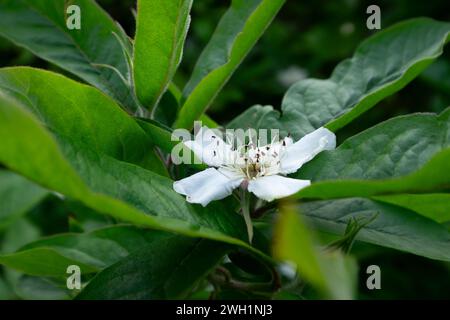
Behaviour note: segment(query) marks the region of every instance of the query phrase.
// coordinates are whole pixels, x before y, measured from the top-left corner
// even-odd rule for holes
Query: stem
[[[227,280],[225,276],[222,274],[213,273],[208,277],[209,281],[214,285],[212,286],[219,286],[217,287],[223,286],[236,289],[241,290],[252,292],[264,292],[268,293],[273,292],[273,284],[264,282],[255,282],[251,283],[239,281],[240,280],[231,279]]]
[[[250,205],[249,197],[249,193],[247,192],[246,192],[245,188],[241,188],[241,201],[242,213],[246,224],[249,242],[250,243],[252,242],[253,234],[253,226],[252,221],[250,215],[249,205]]]

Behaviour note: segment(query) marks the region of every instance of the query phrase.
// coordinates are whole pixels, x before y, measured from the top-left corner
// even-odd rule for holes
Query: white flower
[[[280,141],[262,146],[257,146],[251,143],[234,150],[231,145],[226,143],[210,129],[204,127],[199,130],[194,140],[185,142],[186,146],[192,150],[196,156],[209,166],[212,167],[181,180],[174,182],[173,187],[175,191],[186,196],[186,200],[191,203],[198,203],[205,206],[211,201],[223,199],[231,194],[233,190],[242,184],[247,190],[263,200],[270,201],[291,195],[303,188],[310,185],[310,180],[302,180],[285,177],[285,175],[295,172],[305,163],[311,160],[319,153],[324,150],[334,149],[336,144],[335,134],[325,128],[320,128],[306,135],[294,144],[291,138],[287,137]]]

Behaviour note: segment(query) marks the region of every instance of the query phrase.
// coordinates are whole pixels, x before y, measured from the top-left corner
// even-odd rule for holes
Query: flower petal
[[[223,141],[218,134],[216,134],[213,130],[206,127],[202,127],[196,135],[194,140],[190,141],[186,141],[184,144],[190,149],[194,152],[194,153],[201,161],[209,166],[213,166],[218,167],[228,163],[232,163],[235,159],[235,155],[230,145]]]
[[[280,173],[287,174],[295,172],[305,163],[311,160],[319,153],[324,150],[333,150],[336,146],[336,137],[334,133],[325,128],[322,127],[306,135],[294,144],[287,146],[280,159]]]
[[[275,199],[286,197],[293,194],[297,192],[301,189],[310,185],[310,181],[290,178],[277,175],[273,175],[271,176],[266,176],[255,179],[249,181],[248,187],[248,191],[254,193],[257,197],[267,201],[271,201]]]
[[[243,179],[244,178],[231,179],[216,169],[212,168],[209,168],[205,170],[173,183],[173,187],[175,191],[186,196],[186,200],[191,203],[198,203],[204,206],[206,206],[210,201],[223,199],[231,194],[233,190],[239,186]]]

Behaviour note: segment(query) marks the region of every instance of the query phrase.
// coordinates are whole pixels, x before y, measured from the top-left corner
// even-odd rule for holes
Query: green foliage
[[[4,99],[0,101],[0,137],[4,142],[0,147],[0,161],[25,176],[47,187],[73,199],[80,201],[90,208],[124,221],[160,229],[180,232],[187,235],[204,237],[247,246],[241,239],[245,239],[245,227],[243,221],[225,205],[213,204],[206,208],[188,205],[183,198],[172,190],[172,183],[169,179],[135,165],[117,160],[91,148],[85,142],[70,140],[61,135],[57,141],[64,143],[58,144],[48,131],[44,129],[32,115],[16,103]],[[28,162],[26,158],[33,158],[34,162]],[[51,161],[52,167],[45,165]]]
[[[348,139],[333,151],[324,152],[311,162],[306,164],[296,177],[312,179],[319,182],[298,192],[298,196],[324,199],[353,196],[362,196],[367,197],[372,195],[397,193],[445,191],[450,185],[449,165],[450,145],[448,139],[450,132],[450,108],[438,116],[431,114],[414,114],[391,119]]]
[[[410,19],[376,32],[358,46],[352,58],[340,62],[327,80],[305,79],[294,81],[282,99],[281,112],[268,105],[253,105],[223,127],[227,128],[280,129],[282,135],[292,134],[295,141],[322,125],[337,133],[338,148],[320,153],[290,177],[311,180],[312,184],[283,202],[266,203],[258,199],[246,198],[255,233],[252,244],[248,242],[247,233],[237,194],[204,206],[190,203],[173,189],[173,182],[204,169],[205,165],[174,165],[170,156],[178,141],[172,141],[173,129],[191,129],[195,120],[201,119],[208,127],[221,127],[230,116],[209,117],[206,112],[285,4],[284,0],[233,0],[213,31],[195,14],[209,6],[188,0],[138,0],[134,40],[93,0],[63,1],[4,0],[0,2],[0,35],[43,59],[33,64],[42,67],[47,61],[55,65],[51,71],[31,66],[0,68],[0,298],[51,299],[308,298],[354,299],[365,295],[358,286],[358,263],[372,257],[374,252],[404,252],[443,262],[450,262],[450,193],[450,109],[437,98],[431,107],[397,94],[418,76],[442,96],[448,95],[449,64],[443,59],[424,70],[442,55],[450,34],[450,24],[428,18]],[[292,29],[280,29],[276,23],[255,53],[269,55],[258,60],[259,75],[264,74],[266,63],[281,62],[284,50],[282,38],[291,35]],[[296,47],[312,49],[318,57],[304,66],[319,63],[329,51],[333,59],[341,59],[353,45],[341,43],[346,50],[331,53],[330,44],[324,41],[329,28],[306,32]],[[82,290],[70,291],[66,287],[68,265],[80,266],[82,274]],[[237,80],[262,92],[273,86],[249,70]],[[81,30],[66,28],[67,5],[75,4],[81,8]],[[200,31],[206,45],[194,65],[189,65]],[[390,111],[380,102],[389,96],[400,108]],[[295,276],[289,275],[280,264],[287,261],[295,267]],[[13,65],[34,61],[26,55],[8,64]],[[224,91],[240,97],[246,93],[236,88]],[[214,21],[222,11],[212,11],[209,20]],[[400,109],[403,104],[416,104],[415,109]],[[181,62],[187,56],[189,75]],[[406,114],[411,110],[436,112]],[[58,73],[71,73],[76,81]],[[310,42],[317,37],[321,45]]]
[[[150,109],[154,108],[160,100],[171,81],[182,58],[183,47],[190,22],[189,12],[192,4],[192,0],[170,0],[161,2],[157,0],[138,0],[138,6],[137,27],[134,50],[134,77],[135,89],[138,97],[142,104]]]
[[[196,284],[216,265],[228,250],[225,245],[202,240],[188,239],[178,236],[171,236],[142,248],[131,255],[99,273],[77,297],[77,299],[174,299],[186,296],[192,288]]]
[[[58,0],[50,2],[45,0],[8,0],[0,2],[0,34],[44,59],[49,61],[70,72],[103,91],[113,97],[129,110],[136,111],[137,107],[129,87],[121,78],[118,73],[123,77],[130,77],[126,58],[122,43],[126,50],[130,50],[129,40],[121,28],[92,0],[81,0],[76,2],[82,12],[83,26],[80,30],[69,30],[66,26],[66,0]]]
[[[357,269],[355,261],[352,258],[344,256],[340,251],[328,252],[322,252],[317,248],[307,227],[303,222],[300,216],[296,214],[294,206],[290,205],[284,207],[280,212],[280,218],[274,234],[274,255],[278,258],[295,264],[299,273],[327,297],[337,299],[350,299],[354,298]]]
[[[47,194],[46,190],[29,181],[23,177],[5,170],[0,170],[0,204],[1,202],[0,211],[0,229],[4,228],[21,215],[24,214],[42,200]]]
[[[16,252],[1,256],[0,258],[3,264],[20,270],[30,275],[50,276],[62,278],[66,276],[66,270],[68,265],[79,265],[83,273],[89,273],[96,272],[113,264],[125,258],[131,253],[149,245],[154,242],[170,237],[170,235],[159,231],[152,231],[129,226],[113,226],[96,230],[88,233],[74,234],[63,234],[41,239],[28,244],[22,247]]]
[[[450,194],[446,193],[445,194],[433,193],[428,194],[403,194],[379,196],[373,197],[376,200],[396,205],[410,209],[420,214],[437,222],[442,223],[450,221]]]
[[[317,228],[332,233],[342,234],[350,219],[355,218],[359,219],[363,218],[370,219],[376,216],[373,222],[361,229],[356,238],[358,240],[367,242],[408,252],[434,259],[449,261],[450,255],[448,248],[450,244],[450,235],[444,226],[412,211],[398,206],[362,198],[348,198],[344,199],[317,201],[299,204],[299,210],[314,222]]]
[[[232,122],[229,127],[242,127],[257,123],[257,128],[279,128],[284,134],[291,133],[296,139],[324,125],[333,131],[342,127],[375,105],[381,100],[401,89],[423,71],[431,62],[442,54],[444,44],[450,40],[450,24],[434,21],[430,19],[412,19],[381,31],[361,44],[352,58],[344,61],[337,66],[328,80],[309,79],[296,83],[287,92],[283,99],[282,108],[282,115],[268,107],[255,106],[247,111]]]
[[[270,23],[283,4],[285,0],[233,0],[231,6],[221,19],[214,34],[200,56],[192,75],[183,92],[185,100],[174,127],[192,128],[194,122],[202,115],[242,61]]]

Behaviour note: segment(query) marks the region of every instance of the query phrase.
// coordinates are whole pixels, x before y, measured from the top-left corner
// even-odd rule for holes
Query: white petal
[[[293,194],[297,192],[301,189],[310,185],[310,181],[290,178],[277,175],[273,175],[271,176],[266,176],[255,179],[249,181],[248,187],[248,191],[254,193],[257,197],[267,201],[271,201],[275,199],[286,197]]]
[[[319,153],[324,150],[333,150],[336,146],[336,137],[334,133],[325,128],[322,127],[306,135],[294,144],[287,146],[282,155],[280,161],[281,162],[280,169],[280,173],[287,174],[295,172],[305,163],[311,160]]]
[[[210,201],[223,199],[231,194],[233,190],[239,186],[243,179],[244,178],[231,179],[214,168],[210,168],[173,183],[173,187],[175,191],[186,196],[186,200],[191,203],[198,203],[204,206],[206,206]]]
[[[196,156],[204,163],[210,166],[216,166],[216,167],[233,162],[235,157],[234,153],[231,146],[223,141],[213,130],[206,127],[202,127],[196,135],[194,140],[190,141],[186,141],[184,144],[193,151]]]

